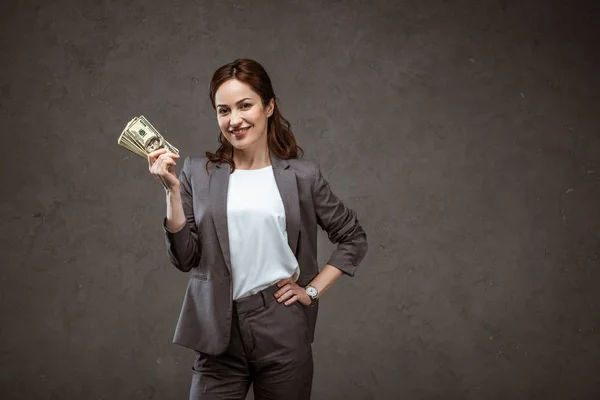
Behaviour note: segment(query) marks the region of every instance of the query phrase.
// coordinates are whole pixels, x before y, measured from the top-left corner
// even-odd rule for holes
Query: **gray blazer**
[[[226,206],[230,169],[227,163],[209,163],[208,175],[205,169],[206,157],[186,157],[180,175],[182,201],[187,223],[179,232],[171,233],[165,229],[166,217],[163,223],[167,252],[172,264],[180,270],[189,273],[189,279],[173,340],[177,344],[208,354],[216,355],[225,351],[229,343],[232,317],[232,290],[231,267]],[[271,161],[274,175],[285,209],[288,244],[299,262],[300,272],[297,284],[305,287],[319,272],[317,257],[317,225],[326,231],[331,242],[338,245],[327,262],[351,277],[367,252],[367,237],[358,220],[356,213],[345,205],[334,195],[328,183],[321,174],[318,164],[308,161],[296,159],[284,160],[271,153]],[[304,307],[311,339],[313,342],[319,302],[313,306]]]

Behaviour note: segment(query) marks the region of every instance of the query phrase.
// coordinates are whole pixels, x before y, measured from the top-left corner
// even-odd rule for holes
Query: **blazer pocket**
[[[207,276],[205,275],[200,274],[196,273],[192,273],[188,275],[190,275],[190,278],[206,281],[208,280]]]

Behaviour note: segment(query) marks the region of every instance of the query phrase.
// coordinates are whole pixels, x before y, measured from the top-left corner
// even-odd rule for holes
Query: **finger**
[[[296,296],[296,294],[291,290],[285,293],[276,300],[280,303],[281,303]]]
[[[149,157],[157,158],[160,154],[168,152],[168,150],[164,148],[159,149],[155,150],[150,153],[149,152]]]
[[[151,172],[155,175],[164,177],[166,173],[171,173],[169,170],[169,163],[164,160],[159,158],[154,164],[152,168],[151,167]]]
[[[159,172],[163,173],[166,169],[167,172],[169,168],[172,164],[174,167],[175,163],[173,160],[164,159],[160,159],[158,167]]]
[[[180,157],[176,154],[167,152],[159,155],[158,158],[166,158],[173,159],[178,158]]]
[[[174,173],[171,167],[174,167],[178,164],[173,160],[168,160],[164,163],[166,163],[166,168],[169,173]]]
[[[168,153],[160,154],[158,157],[159,159],[168,160],[174,161],[174,159],[178,159],[180,157],[176,154],[166,152]]]
[[[159,158],[155,160],[151,167],[151,172],[156,175],[160,173],[163,169],[162,164],[162,159]]]
[[[151,159],[150,156],[148,160],[150,169],[154,166],[157,165],[158,161],[162,159],[159,157]],[[160,165],[159,163],[158,165]]]
[[[284,303],[287,307],[288,306],[294,303],[299,300],[298,296],[297,295],[293,295],[289,300]]]
[[[148,158],[149,166],[151,167],[152,165],[156,160],[159,156],[161,154],[167,151],[167,150],[163,148],[164,149],[159,149],[152,152],[148,154]]]
[[[164,155],[160,155],[157,160],[159,167],[159,169],[163,169],[165,164],[170,164],[175,165],[176,163],[173,159],[169,157]]]
[[[156,161],[152,168],[153,172],[154,175],[158,177],[164,177],[165,173],[165,169],[164,165],[162,161],[158,160],[159,161]]]
[[[165,158],[160,158],[163,164],[166,164],[174,166],[176,165],[176,162],[172,159],[168,157],[163,157]]]
[[[276,291],[274,295],[277,299],[278,298],[282,295],[287,292],[291,289],[291,286],[288,284],[280,288],[277,292]]]
[[[277,286],[280,287],[284,286],[284,285],[292,282],[292,279],[290,278],[286,278],[277,282]]]

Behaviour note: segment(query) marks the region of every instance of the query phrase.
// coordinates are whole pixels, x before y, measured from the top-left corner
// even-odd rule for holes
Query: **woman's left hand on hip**
[[[311,304],[311,300],[304,288],[298,285],[291,278],[287,278],[281,280],[276,283],[279,289],[274,295],[278,302],[283,302],[287,306],[292,304],[298,300],[302,305],[307,306]]]

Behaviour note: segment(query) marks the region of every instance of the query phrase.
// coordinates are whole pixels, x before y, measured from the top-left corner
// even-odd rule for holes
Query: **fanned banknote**
[[[130,151],[146,159],[149,153],[158,149],[165,148],[172,153],[179,154],[179,150],[166,141],[162,135],[158,132],[144,116],[140,116],[134,118],[128,123],[118,139],[118,144]]]

